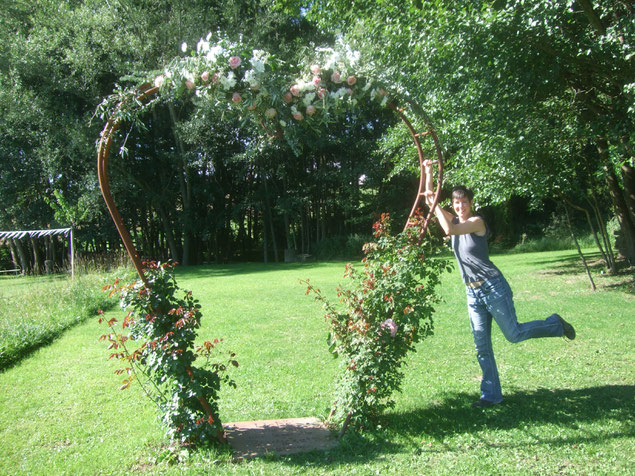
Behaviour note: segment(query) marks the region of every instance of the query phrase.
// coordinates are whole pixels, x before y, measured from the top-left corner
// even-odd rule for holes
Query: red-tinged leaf
[[[102,292],[104,292],[111,287],[109,286],[111,285],[106,285],[102,288]]]
[[[98,320],[98,322],[100,325],[103,321],[103,318],[100,317]]]
[[[118,322],[116,318],[112,318],[109,322],[108,320],[108,325],[111,326],[115,323]]]
[[[113,372],[117,375],[118,375],[122,374],[124,371],[124,369],[118,369]]]
[[[239,365],[239,364],[236,360],[232,360],[234,361],[231,361],[231,363],[233,366],[238,367]]]
[[[115,342],[113,342],[108,346],[107,350],[116,349],[120,346]]]
[[[120,353],[112,353],[109,358],[109,360],[113,358],[118,358],[119,354]]]
[[[106,340],[108,338],[108,334],[103,334],[105,335],[100,336],[98,340],[101,341]]]
[[[120,390],[124,390],[130,387],[130,381],[126,380],[124,380],[124,384],[120,387]]]

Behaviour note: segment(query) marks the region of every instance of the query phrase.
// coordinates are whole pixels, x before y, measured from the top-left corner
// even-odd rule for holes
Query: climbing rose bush
[[[406,230],[393,236],[390,232],[391,224],[389,214],[383,214],[374,225],[374,240],[364,245],[365,256],[360,266],[346,265],[345,272],[346,284],[337,289],[338,303],[333,303],[322,294],[320,290],[307,281],[307,294],[314,293],[326,311],[325,318],[329,327],[328,342],[332,353],[341,359],[341,373],[337,383],[332,415],[333,420],[340,423],[345,421],[350,414],[351,424],[361,427],[373,424],[380,413],[394,405],[392,394],[400,389],[404,374],[403,368],[406,355],[415,349],[415,344],[433,333],[433,321],[434,305],[439,299],[435,291],[442,272],[450,267],[445,259],[433,258],[439,248],[433,239],[425,237],[421,243],[422,218],[416,215]]]
[[[121,325],[121,331],[116,328],[117,320],[100,318],[100,322],[106,322],[111,332],[101,336],[100,340],[107,342],[112,357],[121,360],[124,366],[114,372],[119,375],[126,375],[121,389],[126,389],[136,380],[140,383],[146,395],[156,403],[160,412],[160,418],[171,441],[189,444],[209,444],[223,439],[223,430],[218,411],[218,394],[222,383],[236,387],[226,373],[229,365],[238,366],[233,353],[229,352],[223,362],[212,361],[219,340],[207,341],[195,348],[195,342],[202,315],[198,301],[193,298],[191,291],[181,291],[175,281],[172,263],[159,263],[152,261],[143,263],[149,288],[140,279],[128,284],[114,283],[103,288],[112,295],[119,294],[122,307],[128,311]],[[199,367],[194,366],[195,360],[201,363]]]

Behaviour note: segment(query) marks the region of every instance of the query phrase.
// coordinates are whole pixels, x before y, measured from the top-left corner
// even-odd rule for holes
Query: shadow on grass
[[[635,437],[635,428],[631,425],[622,432],[609,432],[602,430],[601,422],[606,419],[629,422],[635,413],[635,385],[609,385],[598,387],[570,390],[566,389],[556,390],[542,389],[531,392],[522,391],[509,394],[500,406],[484,409],[471,408],[470,403],[475,398],[473,394],[456,394],[435,405],[424,407],[410,412],[386,414],[383,419],[388,429],[361,434],[350,431],[346,434],[338,448],[327,453],[315,452],[290,456],[284,459],[286,465],[308,467],[325,467],[367,462],[400,452],[442,452],[465,451],[447,444],[446,440],[456,435],[472,434],[486,446],[504,448],[527,447],[527,441],[517,442],[512,440],[491,444],[477,435],[484,430],[504,430],[523,429],[530,434],[532,426],[548,424],[555,425],[562,429],[558,434],[543,440],[533,434],[532,439],[538,445],[564,446],[586,442],[601,442],[609,438]],[[589,431],[589,424],[600,423],[596,431]],[[423,441],[437,440],[434,445],[422,446]],[[585,436],[578,436],[581,428]],[[396,443],[390,439],[401,441]]]
[[[624,259],[617,262],[617,273],[613,275],[607,273],[604,262],[597,253],[594,255],[587,257],[587,263],[592,273],[595,283],[599,288],[626,292],[631,294],[635,294],[635,266],[629,266]],[[574,258],[567,258],[555,261],[549,260],[540,261],[536,263],[555,264],[559,264],[547,269],[540,270],[539,273],[558,276],[573,275],[579,275],[584,274],[585,270],[578,256]]]

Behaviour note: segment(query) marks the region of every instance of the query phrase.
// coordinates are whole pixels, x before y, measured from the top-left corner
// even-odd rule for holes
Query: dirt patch
[[[228,441],[233,450],[235,460],[264,456],[268,454],[275,454],[281,456],[316,450],[326,450],[337,447],[338,441],[328,428],[317,418],[294,418],[290,419],[251,421],[227,423],[224,426]]]

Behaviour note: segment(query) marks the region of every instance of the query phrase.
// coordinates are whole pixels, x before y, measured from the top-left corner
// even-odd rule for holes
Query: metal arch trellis
[[[108,120],[101,134],[98,150],[97,170],[99,183],[103,198],[136,271],[146,287],[150,287],[144,272],[141,260],[129,233],[115,204],[111,193],[108,172],[108,161],[113,135],[121,125],[121,121],[114,112]],[[420,169],[418,190],[407,221],[404,228],[409,226],[424,194],[426,176],[424,166],[425,157],[420,142],[421,137],[430,136],[434,143],[438,174],[437,186],[435,191],[433,205],[429,210],[424,220],[421,236],[425,234],[433,214],[434,207],[438,203],[443,181],[443,171],[444,167],[443,154],[437,134],[427,116],[421,107],[413,101],[407,100],[406,102],[423,120],[428,129],[418,133],[404,113],[404,108],[400,108],[392,101],[387,102],[387,106],[394,111],[407,127],[416,148]],[[154,86],[142,86],[135,100],[139,103],[146,101],[158,93],[160,87]],[[116,111],[123,106],[123,99],[118,105]],[[277,133],[276,137],[282,135]]]
[[[101,134],[98,150],[97,170],[100,188],[107,207],[132,262],[139,276],[147,289],[151,287],[145,274],[142,263],[130,235],[114,202],[110,189],[108,170],[108,160],[113,137],[113,134],[120,128],[122,119],[116,115],[125,105],[125,100],[121,100],[110,116]],[[434,142],[438,169],[438,181],[433,204],[424,220],[420,236],[422,240],[426,232],[441,191],[443,175],[443,153],[436,132],[422,109],[415,103],[411,101],[406,101],[414,111],[420,115],[427,127],[427,130],[417,133],[411,123],[405,115],[403,108],[398,108],[392,100],[385,104],[394,111],[407,127],[411,135],[417,151],[420,169],[420,177],[418,191],[407,221],[404,228],[409,227],[424,194],[425,181],[424,156],[420,141],[420,137],[431,136]],[[136,95],[128,100],[134,100],[137,104],[142,104],[158,93],[160,88],[155,86],[142,86]],[[212,418],[212,410],[206,398],[202,394],[199,398],[202,408]],[[340,432],[340,436],[345,432],[350,418],[350,413]],[[283,135],[279,127],[274,137],[278,138]],[[224,437],[221,431],[218,437],[220,441],[224,441]]]

